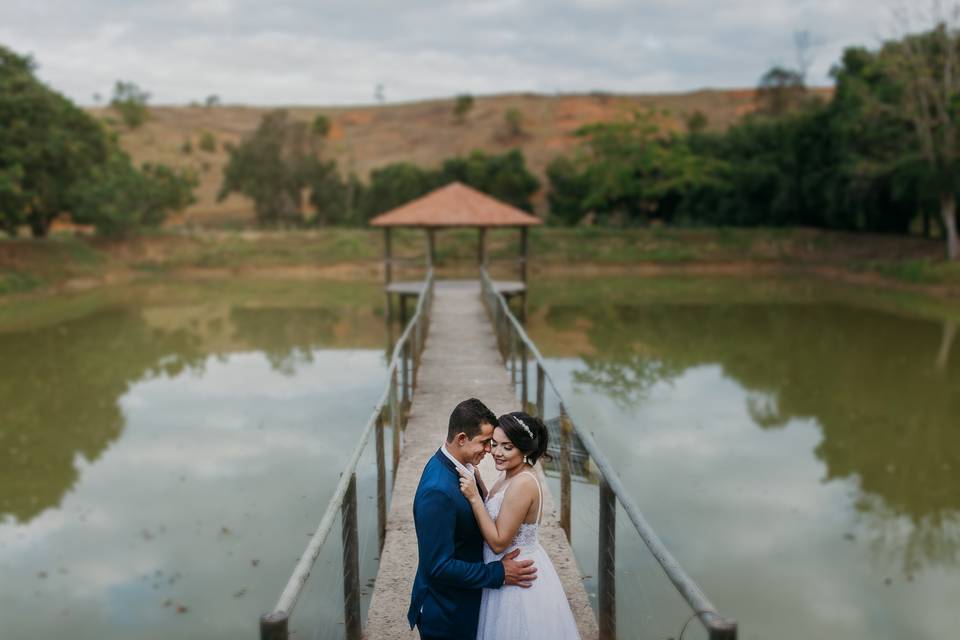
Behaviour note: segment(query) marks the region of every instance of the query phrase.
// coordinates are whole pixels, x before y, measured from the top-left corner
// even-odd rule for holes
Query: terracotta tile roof
[[[487,227],[504,226],[529,226],[542,224],[540,219],[526,212],[497,200],[479,191],[459,182],[454,182],[429,193],[392,210],[379,215],[370,220],[370,226],[450,227],[455,226]]]

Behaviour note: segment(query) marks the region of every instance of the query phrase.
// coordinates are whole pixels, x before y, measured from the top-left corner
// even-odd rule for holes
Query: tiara
[[[512,416],[523,428],[528,436],[532,439],[534,438],[532,431],[529,427],[523,420],[516,416]]]

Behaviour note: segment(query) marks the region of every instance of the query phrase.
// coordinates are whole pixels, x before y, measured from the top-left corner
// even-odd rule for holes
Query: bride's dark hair
[[[541,459],[550,460],[551,458],[547,452],[549,436],[546,426],[540,419],[523,412],[512,412],[498,417],[498,425],[506,434],[512,444],[522,452],[531,465]]]

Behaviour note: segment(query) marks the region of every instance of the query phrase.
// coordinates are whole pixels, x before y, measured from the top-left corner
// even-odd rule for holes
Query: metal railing
[[[357,465],[372,433],[375,437],[377,476],[377,511],[378,549],[382,549],[385,540],[387,514],[386,465],[384,435],[385,426],[389,423],[392,433],[392,470],[395,477],[401,447],[400,434],[413,390],[416,386],[421,356],[429,325],[434,286],[434,274],[431,268],[427,273],[415,311],[394,347],[387,371],[388,382],[361,434],[359,441],[347,460],[340,479],[317,528],[292,573],[273,610],[260,618],[260,640],[287,640],[289,636],[289,622],[295,606],[309,579],[313,568],[339,513],[341,517],[341,531],[343,558],[344,617],[345,633],[347,640],[359,640],[362,635],[360,596],[357,506]]]
[[[579,428],[569,414],[562,397],[547,370],[541,354],[511,310],[504,297],[498,293],[486,269],[481,268],[481,287],[483,300],[493,324],[501,353],[510,368],[511,378],[516,388],[518,375],[523,406],[545,421],[545,397],[547,390],[551,391],[559,405],[560,437],[560,523],[569,542],[571,535],[571,453],[574,442],[586,450],[599,472],[599,550],[597,614],[601,640],[616,639],[616,584],[615,580],[616,504],[618,500],[648,549],[687,604],[706,629],[710,640],[737,640],[737,624],[734,619],[721,616],[700,587],[681,567],[646,520],[589,432]],[[527,363],[531,359],[536,365],[535,402],[529,402],[530,383]]]

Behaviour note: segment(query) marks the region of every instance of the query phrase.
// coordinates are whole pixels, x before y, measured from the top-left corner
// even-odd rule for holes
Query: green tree
[[[464,123],[466,116],[472,109],[474,105],[474,97],[470,94],[459,94],[455,99],[453,111],[455,118],[458,123]]]
[[[709,120],[706,114],[701,110],[697,109],[687,116],[685,123],[688,133],[695,134],[705,131],[709,123]]]
[[[528,211],[533,211],[531,197],[537,192],[540,186],[539,180],[527,169],[524,156],[520,150],[515,149],[502,154],[489,155],[477,149],[464,157],[456,157],[445,160],[442,165],[436,182],[444,185],[458,180],[509,204]]]
[[[105,161],[108,150],[108,140],[98,122],[61,95],[49,89],[34,78],[32,61],[0,45],[0,173],[0,224],[11,234],[22,224],[29,224],[35,237],[45,236],[53,219],[59,214],[72,210],[68,193],[74,184],[87,178],[92,167]]]
[[[523,114],[518,108],[509,108],[504,115],[504,120],[507,136],[510,138],[518,138],[524,135],[524,121]]]
[[[201,133],[198,145],[199,149],[205,152],[212,153],[216,151],[217,144],[217,140],[214,134],[208,131],[205,131]]]
[[[314,119],[312,125],[313,132],[322,139],[328,137],[331,127],[331,125],[329,117],[323,114],[317,114]]]
[[[117,80],[114,86],[114,94],[109,105],[119,112],[126,125],[131,129],[138,128],[148,119],[147,103],[151,94],[142,90],[133,82]]]
[[[114,148],[106,162],[93,168],[89,179],[76,183],[70,193],[75,221],[95,225],[98,232],[104,235],[123,235],[141,227],[157,227],[164,221],[168,213],[181,210],[194,202],[193,190],[197,184],[197,179],[188,171],[178,171],[164,165],[145,163],[139,171],[123,151]]]
[[[279,225],[285,226],[298,225],[303,223],[302,209],[303,195],[313,176],[319,171],[318,140],[306,123],[290,119],[285,110],[275,110],[264,115],[257,129],[237,146],[229,146],[228,151],[229,157],[218,198],[220,202],[233,192],[240,193],[254,200],[258,224],[270,226]]]
[[[765,73],[761,79],[757,89],[757,94],[758,111],[763,114],[775,117],[782,116],[802,106],[806,96],[806,88],[804,84],[803,75],[799,72],[781,67],[775,66]]]

